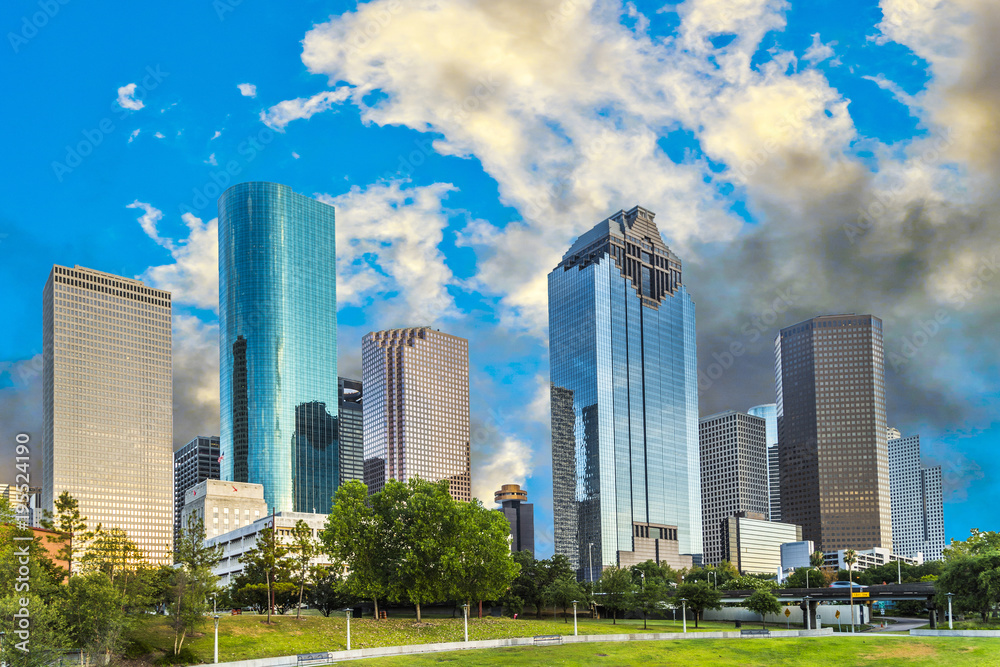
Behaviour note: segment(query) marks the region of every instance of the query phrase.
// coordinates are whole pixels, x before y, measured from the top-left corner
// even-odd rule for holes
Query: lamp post
[[[806,630],[811,630],[811,620],[810,605],[809,601],[811,599],[809,595],[805,595],[803,599],[806,606],[804,611],[805,615],[805,626]]]
[[[713,577],[713,588],[717,590],[717,572],[711,571],[710,570],[707,574]]]
[[[811,568],[808,568],[806,572],[807,585],[806,586],[807,590],[810,586],[809,585],[809,576]]]
[[[901,585],[901,562],[898,558],[897,561],[897,575],[898,579],[897,583]]]
[[[574,636],[578,636],[577,619],[577,607],[578,601],[574,600],[572,602],[573,606],[574,616]]]
[[[466,603],[462,605],[463,610],[464,626],[464,638],[465,642],[469,642],[468,635],[468,611],[469,605]]]
[[[686,599],[681,597],[682,607],[682,614],[683,632],[686,633]]]
[[[593,585],[594,577],[593,579],[592,556],[592,552],[593,542],[590,542],[588,546],[588,555],[589,567],[590,581]]]
[[[217,593],[213,593],[213,615],[217,614]]]
[[[352,610],[350,607],[346,607],[346,608],[339,610],[345,612],[346,618],[346,650],[351,651],[351,639],[350,622]]]
[[[216,614],[214,614],[215,635],[214,640],[214,663],[219,663],[218,650],[218,629],[220,617]]]
[[[947,593],[948,601],[948,612],[949,630],[953,630],[952,604],[952,600],[954,595],[952,592]]]

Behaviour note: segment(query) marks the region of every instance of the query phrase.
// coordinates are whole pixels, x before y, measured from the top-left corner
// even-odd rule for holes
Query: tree
[[[450,583],[451,593],[454,597],[471,605],[473,601],[498,599],[509,588],[519,571],[519,566],[511,556],[509,544],[510,530],[509,525],[501,513],[486,509],[476,498],[470,502],[454,504],[451,516],[450,534],[455,542],[453,548],[447,550],[448,557],[445,575]]]
[[[584,597],[584,591],[574,576],[564,576],[549,584],[546,588],[543,595],[547,602],[549,602],[562,608],[564,613],[564,622],[568,622],[567,615],[568,606],[574,601],[582,601]]]
[[[105,572],[96,571],[76,575],[67,582],[62,616],[65,620],[68,634],[75,646],[83,648],[90,656],[104,655],[106,661],[110,661],[111,654],[123,647],[124,634],[131,622],[124,610],[125,601],[123,593],[115,587],[109,576]]]
[[[174,632],[174,655],[179,654],[187,635],[204,616],[209,607],[207,601],[208,597],[215,592],[218,578],[211,571],[218,564],[222,552],[221,547],[208,547],[204,545],[205,531],[203,522],[193,515],[189,517],[188,524],[181,532],[175,546],[176,567],[170,577],[166,587],[171,613],[169,624]]]
[[[781,606],[777,598],[771,592],[762,590],[756,590],[750,597],[746,599],[743,606],[752,612],[760,614],[762,618],[762,627],[765,627],[765,614],[778,614],[781,610]]]
[[[297,612],[296,616],[297,620],[301,618],[301,605],[307,579],[310,572],[310,562],[317,554],[319,549],[311,528],[301,519],[296,522],[291,532],[292,540],[290,551],[296,566],[295,573],[299,584]]]
[[[613,624],[616,624],[616,616],[619,611],[623,612],[630,608],[633,602],[634,588],[632,581],[631,572],[627,569],[612,566],[603,571],[597,583],[597,590],[599,597],[599,603],[612,612],[613,618]]]
[[[272,525],[261,530],[253,547],[244,553],[240,558],[240,562],[263,573],[268,592],[267,613],[266,623],[270,624],[272,609],[275,603],[276,571],[289,568],[286,558],[289,549],[277,538],[276,528]]]
[[[815,550],[810,556],[810,565],[815,568],[820,568],[824,566],[825,562],[825,556],[824,552],[820,550]]]
[[[379,617],[378,600],[388,595],[391,588],[393,563],[398,559],[401,546],[382,517],[368,501],[367,487],[359,481],[353,480],[339,486],[327,522],[321,535],[324,550],[338,562],[346,564],[350,573],[345,583],[348,591],[359,597],[373,600],[375,619]]]
[[[32,591],[16,592],[11,587],[9,595],[0,599],[0,631],[4,636],[3,644],[0,648],[0,661],[10,667],[46,667],[59,663],[64,649],[69,648],[69,634],[59,609],[56,605],[47,603]],[[26,616],[30,619],[30,635],[26,640],[17,634],[20,629],[20,619],[15,615]]]
[[[647,628],[647,618],[650,613],[654,613],[666,599],[670,597],[671,592],[669,586],[666,581],[660,578],[650,577],[646,577],[635,594],[635,603],[643,611],[644,629]]]
[[[745,574],[728,581],[729,590],[773,590],[778,587],[777,582],[766,575],[750,574]]]
[[[980,555],[953,555],[946,562],[940,576],[935,583],[935,587],[938,592],[938,605],[947,604],[947,593],[954,593],[953,606],[959,610],[979,613],[984,622],[992,609],[1000,600],[1000,551],[988,551]]]
[[[794,572],[787,577],[784,583],[784,587],[789,588],[814,588],[823,587],[828,583],[827,576],[823,571],[810,567],[796,568]]]
[[[340,609],[352,603],[354,599],[347,590],[345,583],[336,569],[318,566],[313,568],[311,575],[312,584],[308,591],[308,601],[310,606],[318,610],[325,616],[329,617],[330,613]]]
[[[55,516],[49,510],[44,510],[41,525],[45,529],[53,531],[58,535],[48,537],[50,542],[63,545],[58,552],[59,559],[67,563],[66,573],[71,575],[75,555],[83,551],[82,545],[90,539],[93,534],[87,530],[87,519],[81,516],[78,501],[67,491],[63,491],[54,502]]]
[[[544,603],[544,598],[542,594],[545,585],[538,585],[544,576],[547,580],[546,568],[542,566],[540,562],[536,560],[531,552],[526,550],[513,553],[512,558],[519,567],[519,572],[512,582],[508,591],[504,598],[506,607],[514,608],[514,597],[519,605],[516,611],[510,612],[520,614],[525,606],[534,606],[539,617]]]
[[[698,622],[705,609],[721,609],[721,593],[705,582],[695,582],[691,583],[685,583],[678,586],[673,596],[673,604],[677,607],[682,607],[681,599],[685,600],[686,607],[694,612],[695,627],[698,628]]]
[[[97,571],[106,573],[113,585],[117,577],[127,579],[141,568],[145,560],[143,553],[125,531],[119,528],[113,528],[109,530],[98,528],[92,535],[85,552],[80,559],[81,571]]]
[[[943,556],[946,561],[963,556],[970,556],[992,551],[1000,551],[1000,533],[993,531],[981,531],[975,528],[970,531],[970,537],[963,541],[953,539],[950,545],[943,549]]]

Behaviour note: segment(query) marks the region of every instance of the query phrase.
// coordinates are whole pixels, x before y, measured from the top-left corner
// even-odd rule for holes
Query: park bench
[[[770,637],[771,635],[770,631],[766,629],[742,629],[741,632],[741,637]]]
[[[330,656],[328,652],[317,653],[297,654],[297,667],[303,667],[315,665],[323,665],[330,664]]]
[[[533,637],[534,643],[536,645],[558,644],[562,644],[562,635],[539,635]]]

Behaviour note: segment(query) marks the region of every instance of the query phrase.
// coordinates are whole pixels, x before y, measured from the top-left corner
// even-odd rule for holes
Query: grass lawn
[[[293,615],[272,617],[273,625],[265,625],[263,615],[222,616],[219,626],[220,662],[346,649],[346,619],[342,613],[328,618],[317,615],[305,615],[298,622]],[[427,617],[419,626],[412,617],[378,621],[368,618],[351,620],[352,648],[458,641],[464,639],[462,618]],[[543,634],[573,634],[572,617],[567,624],[561,620],[524,618],[518,619],[485,617],[469,619],[469,640],[531,636]],[[131,632],[133,647],[128,653],[132,657],[159,658],[172,648],[173,636],[165,617],[150,617]],[[610,634],[648,632],[682,632],[681,622],[668,620],[650,620],[646,631],[641,620],[596,620],[580,618],[578,622],[580,634]],[[214,637],[212,620],[208,617],[184,643],[191,650],[197,663],[211,663]],[[734,630],[734,623],[701,621],[700,631]],[[688,622],[688,632],[694,632],[693,622]]]
[[[853,638],[813,638],[632,642],[625,644],[611,643],[494,649],[351,661],[359,667],[390,667],[436,665],[514,667],[520,665],[605,665],[617,667],[663,665],[729,667],[853,667],[858,666],[905,667],[987,667],[1000,665],[1000,640],[980,639],[887,637]]]

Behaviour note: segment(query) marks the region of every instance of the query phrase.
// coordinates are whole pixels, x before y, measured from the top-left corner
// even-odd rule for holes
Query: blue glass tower
[[[339,482],[337,340],[334,207],[296,193],[282,184],[251,182],[231,186],[219,199],[221,431],[222,479],[262,484],[267,505],[277,511],[327,512]]]
[[[560,415],[553,414],[553,457],[555,534],[556,552],[566,554],[584,580],[597,580],[604,566],[627,566],[650,559],[680,567],[700,560],[702,541],[695,324],[695,306],[681,280],[681,263],[663,242],[650,212],[637,206],[628,212],[620,211],[578,238],[548,278],[550,355],[554,410],[558,405]],[[561,486],[576,483],[571,495]]]

